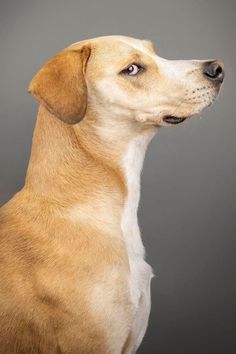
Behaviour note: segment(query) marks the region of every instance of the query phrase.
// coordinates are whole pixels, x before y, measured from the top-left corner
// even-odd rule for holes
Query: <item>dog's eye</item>
[[[133,64],[131,65],[127,68],[121,71],[123,72],[120,73],[125,74],[130,76],[134,76],[136,75],[141,71],[143,70],[143,67],[137,64]]]

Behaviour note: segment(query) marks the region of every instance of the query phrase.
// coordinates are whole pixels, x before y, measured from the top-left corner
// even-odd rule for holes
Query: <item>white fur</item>
[[[194,59],[190,60],[168,60],[157,55],[152,54],[144,45],[140,40],[131,43],[130,41],[122,39],[120,39],[120,41],[143,53],[153,59],[153,60],[157,65],[161,71],[165,73],[165,76],[172,80],[178,80],[179,82],[184,81],[189,79],[188,74],[195,68],[198,63],[204,62],[204,60],[198,60]]]
[[[130,268],[130,277],[129,282],[133,316],[132,331],[132,341],[129,353],[135,353],[141,342],[145,333],[147,327],[151,304],[150,295],[150,281],[153,275],[151,267],[144,260],[145,253],[143,244],[141,238],[138,224],[137,213],[140,195],[140,176],[147,146],[154,134],[149,132],[139,136],[130,142],[130,143],[123,159],[123,167],[126,177],[126,181],[128,189],[128,193],[124,208],[121,225],[124,239],[126,244]]]

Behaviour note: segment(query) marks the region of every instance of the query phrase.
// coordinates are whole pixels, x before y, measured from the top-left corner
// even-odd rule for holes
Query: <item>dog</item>
[[[42,67],[29,84],[29,91],[40,104],[32,145],[32,149],[24,187],[0,210],[0,353],[83,354],[128,354],[136,352],[142,341],[147,327],[151,304],[150,295],[150,283],[153,275],[152,268],[145,261],[145,253],[138,226],[137,211],[140,194],[140,175],[147,145],[160,127],[174,126],[188,120],[214,102],[224,78],[223,63],[217,60],[165,60],[158,55],[150,41],[121,36],[106,36],[75,43],[63,50]]]

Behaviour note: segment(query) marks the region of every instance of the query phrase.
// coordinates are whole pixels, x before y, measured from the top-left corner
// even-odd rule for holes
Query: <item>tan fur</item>
[[[88,45],[76,50],[66,50],[60,53],[48,62],[37,74],[32,81],[29,87],[29,92],[33,94],[51,113],[67,123],[73,124],[79,122],[83,117],[85,113],[87,104],[87,90],[84,75],[86,64],[90,54],[90,49]]]
[[[80,42],[71,46],[60,53],[42,68],[32,81],[28,90],[41,102],[33,139],[32,150],[25,185],[0,211],[0,352],[5,354],[16,353],[116,354],[129,353],[130,332],[132,323],[130,297],[127,284],[129,275],[129,262],[121,228],[121,220],[127,188],[121,162],[130,141],[139,134],[155,130],[157,126],[165,125],[155,111],[157,103],[156,96],[164,90],[163,85],[170,88],[170,83],[151,57],[156,54],[150,42],[140,41],[151,56],[134,49],[122,40],[134,43],[138,40],[115,36]],[[149,72],[138,80],[128,81],[119,75],[113,80],[114,72],[118,74],[125,66],[139,59],[149,66]],[[187,105],[181,108],[181,114],[193,115],[196,110]],[[195,82],[204,81],[198,73]],[[177,109],[171,101],[170,112]],[[173,96],[178,85],[173,83]]]
[[[10,313],[0,319],[1,339],[5,341],[8,335],[12,345],[17,345],[24,352],[31,352],[28,346],[33,345],[32,354],[39,348],[42,353],[48,353],[48,345],[52,346],[50,353],[56,353],[57,345],[63,353],[109,353],[104,347],[107,341],[100,324],[100,314],[90,314],[90,296],[96,283],[100,288],[100,292],[112,291],[110,301],[113,302],[118,295],[119,301],[124,302],[123,309],[119,310],[119,315],[128,321],[129,311],[127,300],[127,291],[124,285],[128,267],[127,259],[121,237],[119,223],[125,188],[120,176],[114,169],[93,159],[78,141],[73,129],[57,120],[41,106],[34,136],[33,149],[25,186],[14,198],[1,209],[1,252],[4,262],[0,273],[6,276],[1,287],[3,309],[8,307],[9,299],[11,304]],[[84,205],[91,203],[96,212],[94,216],[89,213],[76,221],[66,218],[73,203]],[[102,228],[99,221],[99,211],[108,201],[107,193],[109,193],[109,207],[115,210],[111,220],[112,230],[105,226],[111,221],[102,219]],[[19,332],[19,343],[15,344],[14,331],[18,331],[19,321],[24,335]],[[114,318],[110,317],[109,321],[117,321],[117,316],[114,311]],[[5,353],[12,352],[9,346],[9,351],[2,345]],[[3,331],[4,326],[1,321],[6,325],[8,334]],[[25,343],[27,336],[29,340],[30,344]],[[30,329],[35,326],[35,334]],[[11,292],[15,297],[11,300]],[[110,283],[114,284],[110,290]],[[113,282],[113,272],[115,277]]]

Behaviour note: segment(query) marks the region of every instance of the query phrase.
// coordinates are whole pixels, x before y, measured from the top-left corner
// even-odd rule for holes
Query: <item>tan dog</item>
[[[122,354],[135,353],[141,342],[146,330],[150,309],[150,281],[152,277],[152,268],[144,261],[144,248],[140,236],[137,218],[139,195],[140,173],[147,145],[159,127],[176,124],[198,113],[213,102],[222,83],[224,74],[222,64],[217,61],[169,61],[157,56],[151,42],[120,36],[110,36],[79,42],[62,51],[44,66],[33,79],[28,90],[41,102],[33,140],[32,151],[24,188],[18,193],[0,210],[0,241],[1,245],[0,280],[0,353],[83,354]]]

